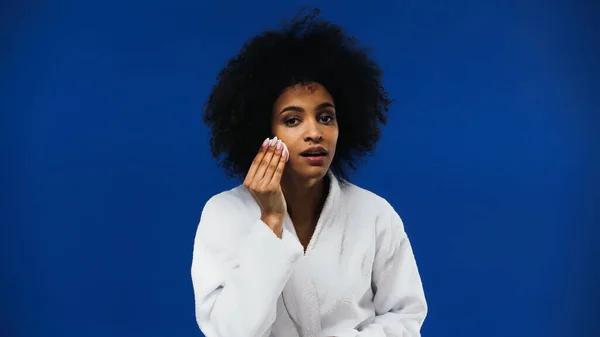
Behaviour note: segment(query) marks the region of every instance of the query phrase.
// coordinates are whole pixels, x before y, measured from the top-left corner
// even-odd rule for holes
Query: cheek
[[[333,147],[334,145],[334,148],[337,143],[339,135],[339,129],[336,127],[332,132],[330,138]]]
[[[289,138],[289,133],[286,128],[280,125],[274,125],[272,128],[272,137],[276,135],[279,139],[286,140],[286,138]]]
[[[271,129],[272,135],[271,137],[276,136],[278,136],[278,133],[280,133],[280,126],[278,122],[279,121],[274,120],[273,122],[272,120],[272,125]]]
[[[273,136],[271,137],[275,136],[279,139],[280,139],[285,143],[288,148],[290,152],[294,146],[295,140],[295,136],[292,131],[291,133],[289,128],[279,127],[274,127],[272,133],[273,131]]]

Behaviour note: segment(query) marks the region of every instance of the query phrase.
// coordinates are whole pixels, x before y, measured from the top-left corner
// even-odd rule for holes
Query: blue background
[[[423,336],[597,336],[599,307],[596,241],[600,219],[598,116],[598,2],[434,1],[389,1],[302,3],[298,1],[225,2],[191,1],[43,1],[2,1],[0,66],[1,80],[2,201],[0,303],[0,337],[55,336],[201,336],[195,322],[190,270],[193,240],[202,207],[209,197],[238,183],[227,179],[209,155],[207,130],[201,122],[202,105],[221,65],[238,51],[245,39],[294,15],[301,4],[318,5],[324,17],[334,20],[374,49],[374,56],[385,70],[385,84],[397,101],[377,151],[354,177],[354,182],[387,198],[403,218],[415,249],[431,311],[423,328]]]

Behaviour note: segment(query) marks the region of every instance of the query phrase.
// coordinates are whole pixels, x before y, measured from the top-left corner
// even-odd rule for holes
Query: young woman
[[[356,168],[359,161],[375,147],[391,101],[382,86],[380,69],[353,37],[346,36],[342,28],[329,22],[317,20],[315,14],[296,20],[280,31],[269,31],[251,39],[220,73],[206,105],[204,119],[211,131],[211,150],[227,173],[244,181],[242,185],[214,196],[204,205],[194,244],[192,271],[198,325],[207,337],[322,337],[387,336],[418,337],[427,312],[427,306],[416,262],[401,219],[386,200],[349,182],[347,172]]]

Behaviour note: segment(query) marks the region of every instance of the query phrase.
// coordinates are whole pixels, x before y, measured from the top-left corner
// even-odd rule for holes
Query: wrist
[[[263,214],[265,213],[261,214],[261,221],[262,221],[281,239],[283,228],[284,214]]]

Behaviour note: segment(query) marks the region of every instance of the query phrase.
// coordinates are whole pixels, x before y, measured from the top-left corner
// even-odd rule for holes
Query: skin
[[[274,103],[272,113],[272,134],[284,142],[289,150],[290,156],[283,173],[281,184],[291,218],[301,243],[306,248],[312,236],[326,196],[325,183],[325,178],[334,156],[339,133],[334,102],[332,97],[325,87],[317,83],[309,83],[305,85],[298,85],[285,89]],[[322,146],[328,151],[323,164],[312,164],[299,154],[314,146]]]
[[[325,87],[317,83],[310,83],[303,85],[298,85],[285,89],[273,104],[272,115],[272,134],[285,143],[289,152],[289,161],[283,154],[282,145],[277,142],[263,143],[251,166],[244,183],[261,209],[261,220],[267,224],[277,236],[281,237],[284,217],[287,212],[292,220],[300,241],[306,250],[313,233],[326,196],[326,176],[334,156],[339,133],[334,102],[332,97]],[[328,151],[323,163],[310,163],[300,154],[312,146],[322,146]]]

